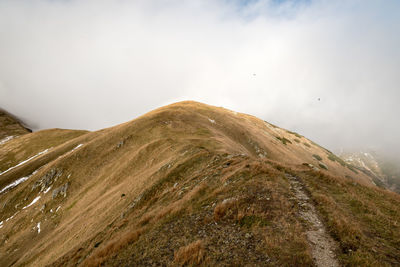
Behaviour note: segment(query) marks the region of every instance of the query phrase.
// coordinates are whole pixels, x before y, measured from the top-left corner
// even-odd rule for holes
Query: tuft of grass
[[[321,167],[323,169],[328,170],[327,166],[325,164],[319,163],[319,167]]]
[[[304,145],[309,148],[311,147],[310,144],[309,144],[305,142],[303,142]]]
[[[285,145],[288,143],[292,144],[292,142],[284,137],[275,137],[279,140]]]
[[[233,199],[227,199],[215,206],[213,214],[214,214],[214,220],[218,221],[224,217],[228,210],[234,207],[235,206],[237,206],[237,200],[232,198]]]
[[[294,140],[296,143],[300,143],[301,141],[299,139],[295,138]]]
[[[322,161],[322,157],[316,154],[311,155],[317,160],[320,161]]]
[[[328,159],[332,161],[337,162],[344,167],[345,165],[346,167],[346,164],[344,160],[337,156],[332,153],[328,153]]]
[[[174,262],[176,263],[180,266],[189,265],[199,265],[204,259],[205,255],[204,242],[201,240],[197,240],[185,246],[179,248],[174,254]]]
[[[134,242],[138,239],[143,232],[143,228],[132,232],[121,234],[117,236],[103,247],[95,252],[86,260],[84,265],[87,266],[93,267],[97,266],[101,266],[108,258],[116,254],[120,250],[125,247]]]
[[[294,132],[287,130],[287,132],[291,134],[296,136],[297,137],[301,139],[303,137],[301,135],[295,132]]]
[[[254,225],[261,227],[270,225],[267,220],[259,216],[253,215],[246,215],[248,216],[243,216],[239,221],[240,226],[243,227],[251,228]]]
[[[72,205],[69,205],[66,209],[67,211],[73,208],[77,202],[77,200],[75,200],[70,204]]]

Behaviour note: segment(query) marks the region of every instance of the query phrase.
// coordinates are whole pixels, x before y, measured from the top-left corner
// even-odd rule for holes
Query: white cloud
[[[253,114],[282,126],[296,130],[330,148],[353,145],[380,145],[399,148],[398,106],[400,77],[400,30],[400,2],[386,0],[384,5],[378,1],[287,1],[282,4],[271,1],[252,1],[244,7],[237,1],[144,1],[0,1],[0,106],[27,119],[41,128],[57,127],[98,129],[129,120],[161,105],[178,100],[193,99]]]

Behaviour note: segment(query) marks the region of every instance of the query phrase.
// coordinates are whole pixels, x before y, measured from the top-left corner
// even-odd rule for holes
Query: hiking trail
[[[315,207],[305,192],[304,185],[298,178],[289,174],[286,174],[297,202],[300,208],[299,216],[307,222],[309,223],[308,229],[306,232],[307,237],[315,264],[319,267],[338,267],[340,265],[335,257],[334,251],[336,250],[337,246],[335,242],[327,232],[325,227],[319,218]]]

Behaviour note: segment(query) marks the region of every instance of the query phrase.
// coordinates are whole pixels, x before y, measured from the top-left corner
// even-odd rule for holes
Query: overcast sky
[[[55,0],[30,1],[1,0],[0,5],[0,106],[29,122],[36,129],[59,127],[95,130],[127,121],[160,106],[182,100],[195,100],[255,115],[280,126],[296,131],[333,150],[343,147],[388,147],[394,152],[400,152],[399,100],[400,94],[400,0],[301,1],[201,0],[182,1],[174,0],[143,1]]]

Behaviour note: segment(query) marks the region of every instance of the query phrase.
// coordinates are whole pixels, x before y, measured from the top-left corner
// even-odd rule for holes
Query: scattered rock
[[[64,198],[66,197],[68,188],[69,188],[70,182],[68,182],[62,186],[57,188],[54,190],[53,191],[52,195],[52,199],[55,199],[59,194],[64,196]]]
[[[63,172],[63,170],[61,169],[51,169],[51,170],[34,183],[34,184],[32,187],[32,191],[36,189],[36,188],[40,188],[40,191],[43,191],[55,182],[58,178],[62,176]]]
[[[119,148],[121,148],[124,144],[124,140],[123,140],[119,142],[116,147]]]
[[[137,203],[141,200],[142,196],[142,194],[140,194],[128,207],[128,209],[131,209],[135,207]]]
[[[226,162],[228,163],[225,163],[223,167],[226,168],[230,166],[231,164],[231,162]]]
[[[261,158],[266,158],[267,154],[265,151],[263,153],[259,153],[258,156]]]
[[[315,171],[319,171],[320,169],[312,164],[308,163],[303,163],[303,165],[307,166],[314,170]]]

